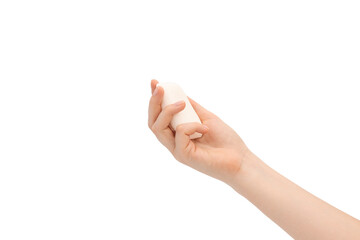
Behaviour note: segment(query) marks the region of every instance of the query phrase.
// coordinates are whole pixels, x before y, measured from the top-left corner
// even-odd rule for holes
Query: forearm
[[[253,154],[249,153],[243,161],[241,169],[235,178],[231,185],[236,191],[246,198],[295,239],[360,239],[360,221],[335,208],[301,188],[278,173],[269,167]]]

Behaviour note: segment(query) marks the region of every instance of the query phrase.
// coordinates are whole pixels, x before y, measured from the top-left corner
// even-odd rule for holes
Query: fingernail
[[[203,126],[205,130],[209,130],[209,127],[205,125],[203,125]]]
[[[154,96],[158,93],[158,87],[156,87],[153,93],[153,97]]]
[[[181,101],[175,102],[174,105],[178,107],[179,106],[181,106],[184,102],[182,99]]]

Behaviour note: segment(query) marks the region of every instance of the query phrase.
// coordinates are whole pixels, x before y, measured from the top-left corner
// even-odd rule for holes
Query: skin
[[[291,236],[295,239],[360,239],[360,221],[330,205],[303,189],[272,169],[250,151],[236,132],[215,115],[190,98],[190,102],[200,118],[203,124],[195,123],[188,123],[179,125],[174,133],[169,126],[173,116],[185,108],[185,101],[169,105],[162,109],[161,102],[165,91],[160,87],[156,87],[157,81],[152,79],[151,84],[152,96],[149,103],[149,111],[148,125],[157,138],[173,155],[178,161],[212,177],[223,181],[247,199]],[[202,137],[191,141],[189,136],[196,132],[203,133]]]

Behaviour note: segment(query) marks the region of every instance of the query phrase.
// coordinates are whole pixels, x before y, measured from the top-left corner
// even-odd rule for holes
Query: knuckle
[[[175,158],[181,163],[185,163],[184,159],[180,157]]]
[[[164,114],[169,115],[171,115],[174,109],[173,106],[169,105],[165,107],[164,106],[163,112],[164,110]]]
[[[178,149],[175,149],[175,150],[173,154],[175,159],[182,163],[184,162],[184,159],[179,152]]]
[[[180,154],[176,154],[176,157],[174,154],[174,156],[177,161],[181,163],[186,164],[188,163],[187,159],[184,155]]]
[[[150,128],[155,135],[157,132],[157,128],[155,124],[150,127]]]

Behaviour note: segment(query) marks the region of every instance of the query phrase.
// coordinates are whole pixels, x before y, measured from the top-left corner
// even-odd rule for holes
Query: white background
[[[237,131],[251,149],[270,166],[312,193],[355,217],[360,218],[359,170],[360,166],[360,91],[360,9],[358,1],[76,1],[0,1],[0,239],[290,239],[286,233],[268,219],[250,203],[224,184],[178,163],[165,148],[160,145],[147,126],[147,106],[150,95],[149,83],[152,78],[179,83],[188,95],[219,116]]]

